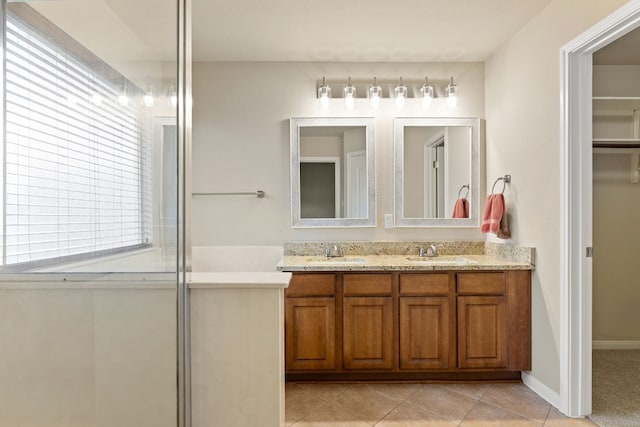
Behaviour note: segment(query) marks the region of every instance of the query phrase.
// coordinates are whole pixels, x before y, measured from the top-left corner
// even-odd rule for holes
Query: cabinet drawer
[[[496,272],[494,273],[457,273],[457,289],[459,294],[506,294],[506,277],[504,272]]]
[[[287,297],[316,296],[331,296],[335,295],[335,274],[331,273],[332,274],[293,274],[289,287],[286,290]]]
[[[378,296],[387,295],[391,295],[392,291],[392,274],[346,274],[343,276],[344,296],[365,296],[374,295]]]
[[[449,274],[438,273],[434,274],[400,274],[400,295],[425,295],[444,296],[448,295],[449,289]]]

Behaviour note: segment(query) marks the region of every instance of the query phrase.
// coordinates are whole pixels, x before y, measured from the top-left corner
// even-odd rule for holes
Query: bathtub
[[[216,426],[237,427],[254,426],[276,427],[284,425],[284,291],[292,277],[290,273],[277,272],[275,266],[282,257],[284,248],[269,246],[230,246],[224,247],[192,247],[192,271],[189,275],[190,300],[191,376],[192,427]]]
[[[28,420],[31,425],[112,425],[144,427],[170,427],[175,424],[176,322],[175,257],[160,250],[151,248],[125,254],[121,254],[18,274],[1,274],[0,279],[0,342],[6,350],[0,369],[0,395],[6,397],[0,407],[0,425],[17,425]],[[282,426],[284,417],[283,295],[291,274],[275,272],[275,265],[282,256],[282,247],[193,247],[193,270],[187,276],[190,293],[190,325],[192,426]],[[150,272],[138,272],[142,265]]]

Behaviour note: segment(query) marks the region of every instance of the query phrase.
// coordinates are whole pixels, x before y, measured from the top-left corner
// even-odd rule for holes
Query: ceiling
[[[410,62],[483,61],[552,0],[273,0],[193,0],[193,52],[195,61],[377,61]]]

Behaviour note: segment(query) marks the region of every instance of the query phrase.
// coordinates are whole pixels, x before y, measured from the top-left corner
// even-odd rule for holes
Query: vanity
[[[348,255],[334,259],[321,256],[285,255],[278,269],[294,273],[285,298],[285,331],[286,375],[289,380],[510,380],[520,378],[520,371],[531,369],[531,270],[534,265],[526,260],[514,261],[490,254],[443,255],[432,258],[419,258],[409,248],[414,245],[407,243],[405,253],[378,255]]]
[[[533,249],[486,242],[289,242],[277,269],[293,274],[285,296],[285,330],[286,376],[288,380],[456,380],[518,380],[522,371],[531,370],[531,272],[535,263]],[[482,159],[479,118],[395,117],[394,122],[393,214],[385,215],[385,228],[480,227]],[[292,118],[290,122],[291,228],[376,227],[375,118]]]

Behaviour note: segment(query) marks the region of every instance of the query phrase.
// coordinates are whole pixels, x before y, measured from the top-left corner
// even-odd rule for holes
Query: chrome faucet
[[[325,248],[324,255],[326,258],[333,257],[341,257],[344,255],[340,246],[336,244],[332,245]]]
[[[429,244],[426,249],[424,247],[420,246],[416,246],[418,249],[418,256],[421,257],[437,257],[438,255],[438,251],[437,246],[433,244]]]

